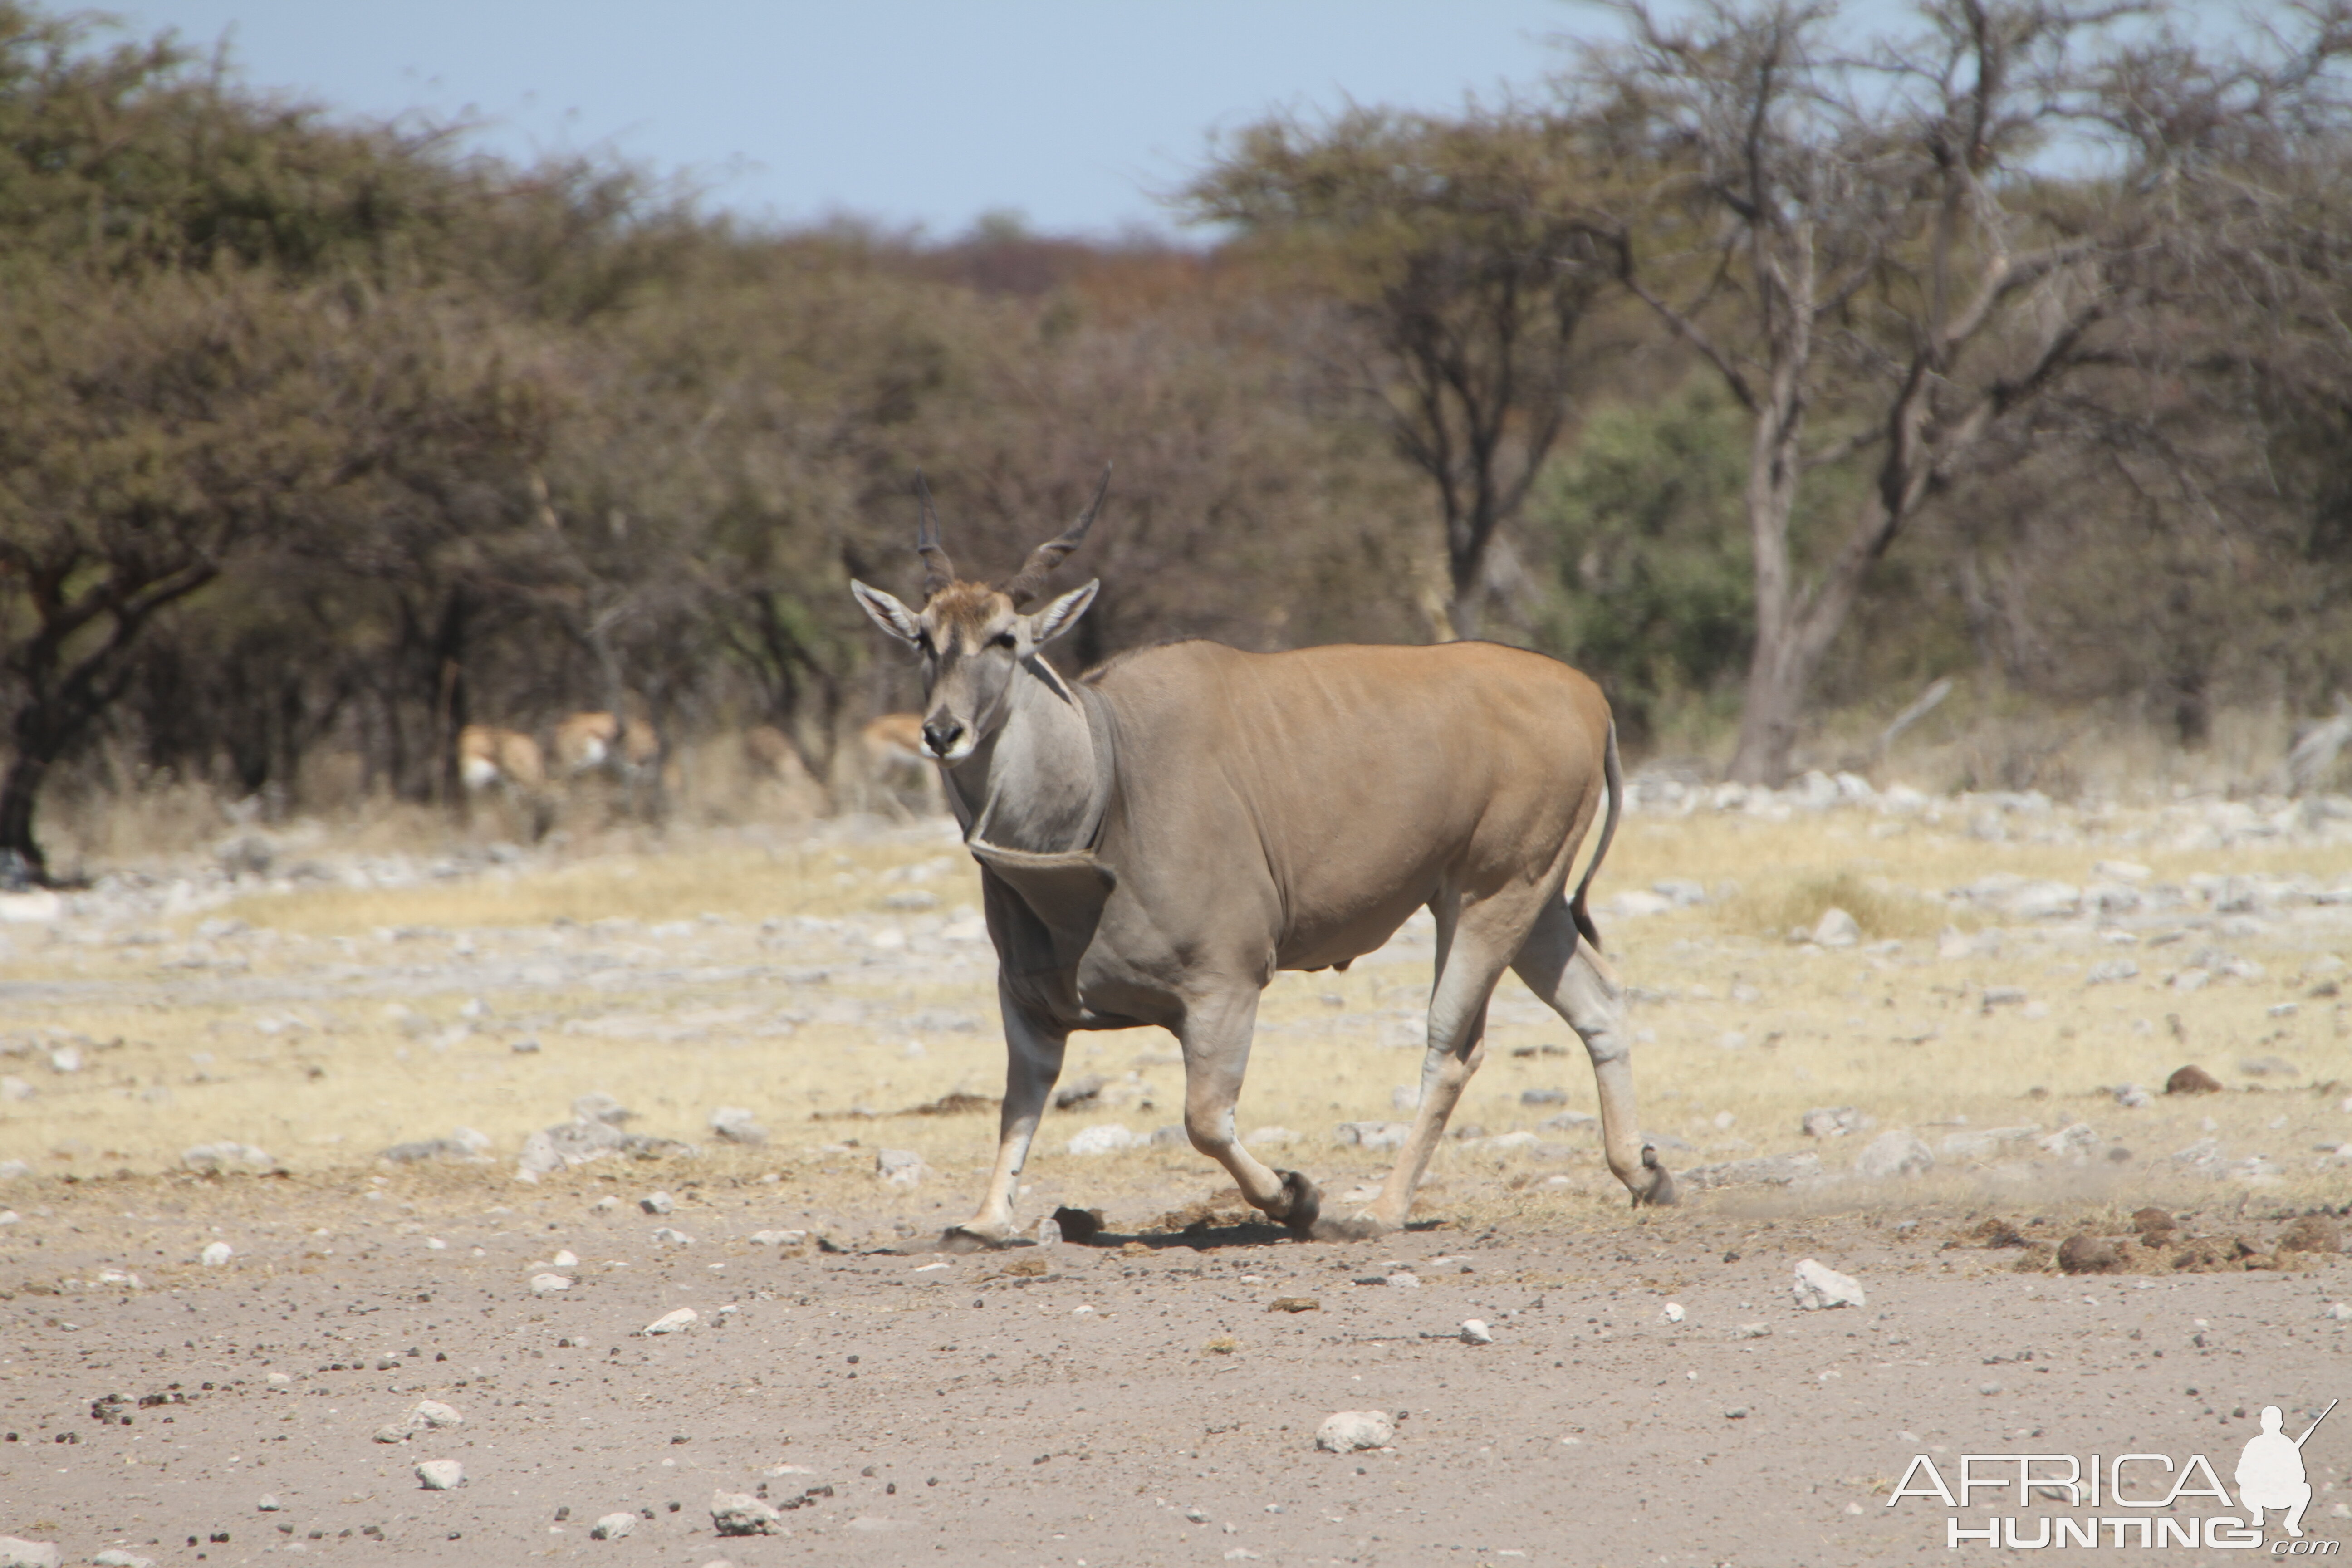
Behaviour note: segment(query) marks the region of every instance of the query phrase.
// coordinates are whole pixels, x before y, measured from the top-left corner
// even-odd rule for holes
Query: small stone
[[[2321,1312],[2321,1318],[2336,1321],[2352,1321],[2352,1303],[2340,1302],[2333,1302]]]
[[[677,1309],[662,1316],[647,1325],[644,1331],[645,1334],[656,1336],[684,1331],[700,1320],[698,1313],[691,1307]]]
[[[0,1160],[0,1182],[12,1181],[31,1175],[31,1167],[28,1163],[20,1159]]]
[[[2080,1153],[2098,1147],[2101,1142],[2095,1131],[2086,1123],[2078,1121],[2068,1125],[2039,1141],[2037,1146],[2046,1152],[2053,1154]]]
[[[609,1194],[599,1199],[590,1206],[593,1213],[610,1214],[617,1211],[621,1205],[621,1200],[616,1196]]]
[[[782,1514],[777,1509],[754,1495],[715,1491],[709,1506],[714,1528],[720,1536],[743,1536],[778,1533],[781,1530]]]
[[[1679,1324],[1685,1320],[1685,1310],[1679,1303],[1668,1302],[1663,1307],[1662,1315],[1668,1323]]]
[[[197,1145],[184,1151],[180,1161],[186,1169],[207,1174],[245,1173],[266,1175],[274,1173],[278,1168],[278,1163],[266,1152],[255,1146],[228,1141]]]
[[[2147,1089],[2137,1085],[2126,1083],[2116,1087],[2114,1091],[2114,1098],[2119,1106],[2128,1109],[2141,1109],[2154,1103],[2154,1096]]]
[[[454,1489],[464,1483],[462,1465],[457,1460],[442,1459],[420,1462],[415,1468],[423,1489],[440,1490]]]
[[[233,1248],[224,1241],[215,1241],[205,1246],[199,1256],[200,1265],[208,1268],[223,1267],[229,1262],[234,1254]]]
[[[768,1131],[758,1121],[751,1110],[739,1107],[720,1107],[711,1112],[708,1121],[711,1131],[722,1141],[751,1147],[764,1146],[769,1140]]]
[[[1839,908],[1832,907],[1825,911],[1810,934],[1811,941],[1825,948],[1843,948],[1853,946],[1859,942],[1862,933],[1858,923],[1852,914]]]
[[[1370,1152],[1391,1151],[1402,1148],[1411,1131],[1411,1124],[1403,1122],[1358,1121],[1339,1123],[1334,1129],[1337,1141],[1343,1145],[1359,1147]]]
[[[1278,1297],[1269,1302],[1267,1310],[1292,1313],[1320,1310],[1319,1300],[1309,1297]]]
[[[1066,1150],[1071,1155],[1094,1156],[1122,1151],[1133,1146],[1139,1141],[1132,1131],[1121,1124],[1109,1123],[1084,1129],[1070,1140]]]
[[[1394,1426],[1388,1414],[1377,1411],[1342,1411],[1328,1415],[1317,1429],[1314,1445],[1318,1450],[1341,1454],[1389,1446],[1394,1436]]]
[[[576,1255],[568,1249],[558,1251],[551,1260],[551,1265],[558,1268],[570,1268],[578,1267],[579,1259]]]
[[[1855,1170],[1865,1178],[1883,1180],[1921,1174],[1934,1168],[1935,1156],[1925,1142],[1906,1128],[1885,1131],[1868,1144],[1857,1159]]]
[[[1796,1305],[1805,1311],[1850,1306],[1866,1307],[1866,1297],[1859,1282],[1808,1258],[1796,1265],[1792,1289]]]
[[[1490,1344],[1494,1342],[1492,1333],[1488,1326],[1482,1319],[1470,1319],[1461,1321],[1458,1330],[1459,1335],[1465,1343],[1475,1344]]]
[[[1980,1001],[1981,1009],[1988,1012],[1998,1006],[2021,1005],[2027,998],[2027,993],[2021,987],[2007,985],[1986,986],[1981,994]]]
[[[599,1518],[591,1528],[590,1534],[592,1539],[600,1541],[618,1539],[632,1534],[637,1523],[637,1516],[632,1512],[617,1511]]]
[[[437,1400],[425,1400],[419,1403],[411,1413],[410,1423],[416,1429],[446,1429],[462,1425],[465,1418],[455,1407]]]
[[[1756,1321],[1738,1325],[1736,1337],[1742,1339],[1758,1339],[1769,1336],[1772,1331],[1767,1322]]]
[[[2128,958],[2116,958],[2095,964],[2086,973],[2085,984],[2091,985],[2118,983],[2136,978],[2141,971],[2136,962]]]
[[[875,1173],[887,1184],[901,1186],[912,1186],[918,1184],[929,1172],[920,1153],[912,1151],[894,1149],[883,1149],[877,1152]]]
[[[538,1054],[541,1049],[541,1042],[536,1037],[526,1037],[513,1041],[509,1047],[511,1054]]]
[[[642,1211],[650,1215],[666,1216],[674,1213],[675,1204],[671,1194],[665,1191],[657,1191],[640,1198],[638,1205]]]
[[[1861,1120],[1856,1108],[1850,1106],[1836,1107],[1818,1107],[1806,1110],[1801,1121],[1801,1131],[1809,1137],[1822,1139],[1840,1137],[1857,1130]]]
[[[117,1548],[100,1552],[92,1558],[95,1568],[153,1568],[153,1560]]]
[[[655,1240],[667,1245],[681,1246],[693,1245],[694,1238],[688,1234],[670,1226],[661,1226],[653,1233]]]
[[[1987,1396],[1997,1395],[2002,1392],[2002,1385],[1996,1382],[1988,1382],[1979,1384],[1978,1388],[1979,1394]]]
[[[748,1238],[754,1246],[797,1246],[807,1240],[807,1232],[803,1229],[765,1229],[752,1233]]]

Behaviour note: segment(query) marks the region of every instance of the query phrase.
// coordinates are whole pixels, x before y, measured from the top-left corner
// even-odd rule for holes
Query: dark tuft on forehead
[[[935,616],[937,624],[943,629],[978,633],[985,630],[1010,604],[1002,592],[992,585],[960,580],[939,591],[925,603],[925,613]]]

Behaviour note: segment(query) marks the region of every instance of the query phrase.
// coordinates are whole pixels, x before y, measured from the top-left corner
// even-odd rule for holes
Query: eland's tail
[[[1606,810],[1597,844],[1570,903],[1571,916],[1580,935],[1597,952],[1602,945],[1588,908],[1589,889],[1609,850],[1618,823],[1624,792],[1616,729],[1612,718],[1609,726],[1604,754],[1604,779],[1606,794]]]

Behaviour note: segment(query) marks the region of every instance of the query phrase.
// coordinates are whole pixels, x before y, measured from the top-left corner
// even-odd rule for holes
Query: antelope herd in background
[[[630,809],[642,809],[654,789],[675,787],[675,762],[666,762],[663,740],[647,718],[635,713],[619,721],[608,710],[570,713],[552,727],[547,746],[524,731],[478,723],[464,726],[457,741],[457,775],[469,802],[495,792],[535,840],[544,837],[582,785],[601,778],[625,791]],[[918,714],[885,713],[865,723],[837,758],[830,801],[836,809],[869,813],[904,823],[946,812],[936,767],[924,748]],[[807,787],[810,774],[789,739],[774,726],[763,723],[745,729],[740,737],[743,763],[754,782]]]

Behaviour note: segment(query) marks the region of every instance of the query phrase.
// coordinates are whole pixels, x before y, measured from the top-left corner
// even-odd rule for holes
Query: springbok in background
[[[933,815],[946,810],[937,767],[924,742],[920,715],[896,711],[880,715],[862,726],[857,735],[856,752],[864,792],[871,800],[877,799],[891,815],[905,822],[919,815],[907,805],[910,796],[919,804],[921,815]]]
[[[533,841],[543,837],[551,822],[551,806],[546,794],[546,776],[541,748],[530,735],[516,731],[478,724],[464,726],[457,738],[458,778],[470,795],[497,788],[511,807],[527,817]]]
[[[922,656],[925,740],[982,873],[1009,1058],[997,1160],[979,1210],[947,1237],[960,1246],[1000,1242],[1013,1231],[1013,1196],[1072,1030],[1160,1026],[1178,1036],[1186,1069],[1185,1129],[1194,1147],[1223,1164],[1252,1205],[1301,1233],[1318,1233],[1321,1194],[1307,1175],[1267,1168],[1238,1142],[1234,1121],[1261,993],[1276,971],[1346,967],[1426,906],[1436,921],[1436,961],[1419,1109],[1396,1163],[1370,1208],[1320,1234],[1366,1234],[1400,1228],[1445,1123],[1482,1058],[1486,1005],[1505,968],[1514,969],[1583,1039],[1597,1078],[1606,1162],[1637,1205],[1674,1201],[1673,1179],[1640,1139],[1617,982],[1601,957],[1586,897],[1614,829],[1623,790],[1607,700],[1581,673],[1535,653],[1475,641],[1421,647],[1337,646],[1260,655],[1192,640],[1127,653],[1071,683],[1040,655],[1084,614],[1100,585],[1094,581],[1024,612],[1094,521],[1109,481],[1108,468],[1091,503],[1000,586],[957,579],[919,475],[918,550],[925,567],[920,610],[857,581],[851,590],[877,624]],[[1571,898],[1564,892],[1575,853],[1606,805],[1599,843]]]
[[[559,768],[567,779],[607,767],[625,779],[633,780],[653,766],[661,750],[658,737],[647,721],[633,715],[622,724],[610,711],[576,711],[560,721],[554,731],[554,750]]]

